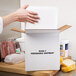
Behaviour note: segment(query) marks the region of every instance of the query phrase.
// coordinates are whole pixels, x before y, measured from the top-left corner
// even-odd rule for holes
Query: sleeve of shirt
[[[2,33],[3,29],[3,20],[1,16],[0,18],[0,35]]]

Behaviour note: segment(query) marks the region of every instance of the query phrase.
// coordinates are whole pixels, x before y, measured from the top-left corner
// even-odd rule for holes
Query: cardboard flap
[[[36,32],[34,33],[43,32],[51,32],[55,31],[56,29],[42,29],[44,30],[40,29],[34,29],[32,30],[31,28],[30,30],[26,30],[30,33],[31,33],[34,32],[32,33]],[[61,32],[73,26],[68,25],[65,25],[57,29],[58,30],[60,30],[60,32]],[[27,32],[19,29],[13,28],[10,30],[20,32],[23,33]],[[31,32],[31,31],[32,31],[33,32]]]
[[[20,32],[21,33],[25,33],[25,31],[20,29],[15,28],[11,28],[12,31]]]
[[[57,29],[61,31],[60,32],[64,31],[69,28],[73,26],[67,25],[65,25]]]

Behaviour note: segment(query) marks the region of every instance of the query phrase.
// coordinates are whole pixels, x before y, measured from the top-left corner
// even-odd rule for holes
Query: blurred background
[[[0,16],[3,16],[8,15],[8,14],[13,12],[17,10],[20,6],[20,0],[0,0]],[[20,29],[21,27],[19,22],[14,22],[16,23],[13,23],[4,28],[3,32],[2,33],[1,35],[0,33],[0,41],[2,41],[6,40],[20,37],[20,33],[19,33],[9,30],[13,27],[15,27]]]

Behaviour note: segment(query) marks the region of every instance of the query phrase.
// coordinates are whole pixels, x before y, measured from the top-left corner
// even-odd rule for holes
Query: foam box
[[[31,29],[57,29],[58,15],[58,9],[55,7],[47,7],[43,6],[45,7],[41,7],[35,6],[36,7],[32,6],[30,6],[26,9],[32,11],[37,12],[40,18],[39,22],[34,24],[28,23],[27,21],[26,26],[26,30]]]
[[[26,26],[25,33],[26,31],[25,36],[25,52],[26,50],[25,55],[25,70],[27,71],[31,71],[46,70],[59,70],[60,68],[60,50],[59,39],[59,35],[60,31],[58,30],[57,29],[57,20],[58,12],[57,8],[53,7],[30,7],[26,10],[29,10],[38,12],[38,13],[40,17],[40,19],[39,23],[33,24],[27,23]]]
[[[25,34],[25,51],[26,49],[25,56],[25,70],[27,71],[31,71],[46,70],[59,70],[60,68],[60,51],[59,36],[59,31],[57,30],[50,33],[31,33]]]

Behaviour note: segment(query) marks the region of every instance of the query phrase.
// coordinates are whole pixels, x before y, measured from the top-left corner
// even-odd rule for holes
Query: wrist
[[[19,17],[17,12],[15,12],[12,14],[14,22],[17,21],[19,21]]]
[[[3,26],[5,26],[12,23],[13,21],[14,23],[17,19],[16,14],[14,13],[12,13],[8,15],[2,17],[3,19]]]
[[[10,13],[10,18],[12,22],[18,21],[17,20],[18,18],[16,13],[12,13],[11,15]]]

